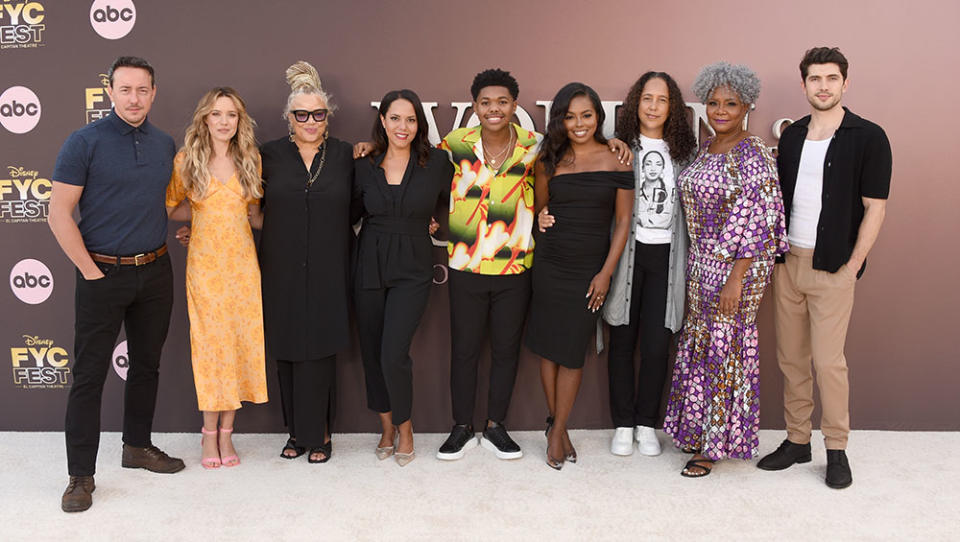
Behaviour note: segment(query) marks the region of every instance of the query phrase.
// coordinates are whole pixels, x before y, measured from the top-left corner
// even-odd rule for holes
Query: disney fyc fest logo
[[[48,299],[52,293],[54,285],[52,274],[47,266],[41,261],[27,258],[22,260],[12,267],[9,278],[10,287],[15,296],[23,302],[29,304],[34,305],[42,303]]]
[[[47,222],[50,194],[53,185],[50,180],[39,176],[39,172],[35,170],[29,170],[21,166],[8,165],[5,172],[0,169],[0,223],[43,223]]]
[[[110,112],[112,108],[112,103],[107,92],[109,84],[109,76],[101,72],[98,76],[101,87],[89,87],[84,89],[85,109],[85,123],[89,124],[94,121],[106,117]]]
[[[33,335],[23,335],[24,346],[10,348],[13,377],[13,381],[16,386],[26,389],[61,389],[67,387],[70,373],[68,353],[63,347],[56,346],[54,340]]]
[[[41,106],[37,95],[29,88],[22,86],[12,86],[0,94],[0,124],[9,131],[16,134],[23,134],[29,132],[38,124],[41,114]]]
[[[20,0],[0,0],[0,49],[25,48],[35,48],[44,46],[42,41],[46,25],[41,24],[45,18],[44,7],[41,2]]]
[[[132,0],[94,0],[90,9],[90,23],[95,32],[105,39],[115,40],[126,36],[134,27],[136,20],[136,9]]]

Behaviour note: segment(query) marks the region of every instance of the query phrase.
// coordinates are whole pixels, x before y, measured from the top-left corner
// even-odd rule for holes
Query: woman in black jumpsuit
[[[402,467],[414,458],[412,424],[410,420],[412,401],[412,360],[409,355],[411,342],[427,303],[433,276],[432,244],[428,230],[438,201],[448,201],[453,168],[444,152],[430,148],[427,138],[427,125],[419,98],[410,90],[390,91],[383,99],[373,131],[374,153],[368,158],[359,158],[355,164],[356,186],[363,203],[364,219],[359,238],[355,282],[355,301],[369,407],[380,414],[383,430],[377,456],[384,460],[396,450],[396,460]],[[399,432],[397,445],[393,440]]]

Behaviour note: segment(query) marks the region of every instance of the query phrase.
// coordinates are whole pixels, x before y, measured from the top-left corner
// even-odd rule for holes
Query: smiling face
[[[666,82],[658,77],[653,77],[645,83],[641,93],[637,112],[642,134],[648,137],[659,139],[663,139],[663,128],[668,118],[669,110],[669,91]]]
[[[499,131],[507,128],[517,108],[517,104],[511,95],[507,87],[499,86],[487,86],[480,90],[476,99],[473,104],[474,112],[478,116],[483,131]]]
[[[205,123],[209,132],[211,140],[220,142],[229,143],[236,134],[239,121],[239,112],[232,98],[225,96],[218,97],[213,105],[213,109],[205,116]]]
[[[564,117],[563,121],[567,136],[572,143],[579,144],[584,144],[594,139],[594,135],[597,129],[597,113],[591,100],[586,95],[579,95],[571,99],[567,112]]]
[[[717,135],[728,135],[735,134],[741,131],[744,118],[749,110],[750,105],[743,102],[737,93],[725,86],[715,88],[706,103],[706,110],[709,123]]]
[[[827,111],[839,106],[843,95],[847,91],[848,81],[843,76],[838,65],[834,63],[812,64],[807,68],[807,75],[802,84],[807,99],[811,106],[820,111]]]
[[[292,128],[295,141],[302,144],[319,146],[322,142],[328,129],[328,122],[329,116],[322,121],[317,122],[313,115],[308,115],[306,122],[297,122],[293,113],[288,113],[288,122]],[[317,94],[301,94],[294,97],[290,104],[290,111],[300,110],[311,111],[327,109],[327,102]]]
[[[391,103],[385,115],[381,115],[380,119],[387,136],[389,146],[399,150],[409,148],[417,133],[418,127],[416,112],[413,104],[406,99],[398,98]]]
[[[113,71],[113,84],[106,89],[113,103],[116,114],[122,119],[132,126],[138,126],[143,123],[149,112],[156,94],[156,88],[149,73],[146,69],[134,67],[120,67]]]

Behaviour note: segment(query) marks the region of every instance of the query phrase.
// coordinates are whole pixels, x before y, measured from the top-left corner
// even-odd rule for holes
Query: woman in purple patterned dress
[[[784,212],[775,161],[762,139],[744,130],[743,120],[759,95],[760,80],[749,68],[720,62],[703,68],[695,81],[694,92],[706,106],[708,121],[717,135],[703,144],[695,161],[678,178],[690,239],[687,273],[687,320],[680,339],[663,430],[672,437],[675,445],[693,456],[680,473],[688,478],[709,475],[715,461],[727,458],[749,459],[757,453],[759,408],[759,359],[756,317],[763,292],[770,280],[776,255],[787,251]]]

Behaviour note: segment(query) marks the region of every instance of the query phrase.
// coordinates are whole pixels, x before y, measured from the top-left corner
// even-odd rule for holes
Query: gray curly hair
[[[728,87],[740,97],[741,101],[747,104],[755,104],[760,92],[761,84],[759,79],[755,72],[745,65],[735,65],[725,62],[717,62],[701,69],[693,85],[693,91],[702,103],[706,103],[715,89],[719,87]]]

